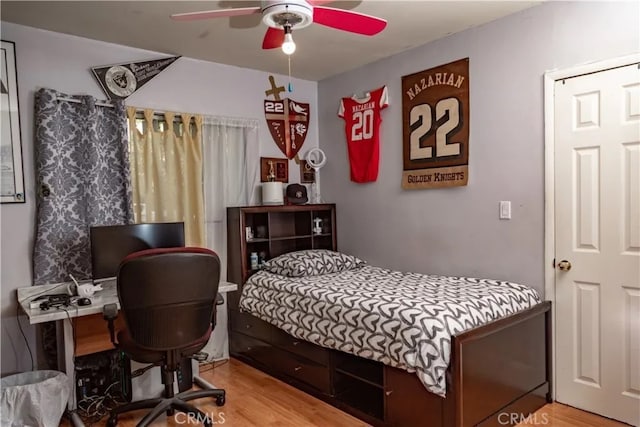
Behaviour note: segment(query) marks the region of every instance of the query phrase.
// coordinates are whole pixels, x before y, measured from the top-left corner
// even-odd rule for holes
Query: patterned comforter
[[[244,286],[240,303],[241,308],[297,337],[321,346],[338,350],[381,362],[416,374],[429,391],[444,397],[446,390],[445,373],[449,363],[451,347],[451,336],[536,305],[540,300],[535,290],[519,284],[495,280],[455,277],[446,277],[394,271],[377,267],[365,266],[351,270],[318,276],[292,278],[261,271],[251,277]]]

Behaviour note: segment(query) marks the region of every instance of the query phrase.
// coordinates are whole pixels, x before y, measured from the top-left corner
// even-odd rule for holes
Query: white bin
[[[71,386],[67,376],[62,372],[50,370],[42,370],[40,371],[31,371],[8,376],[0,379],[1,392],[0,401],[0,426],[5,427],[57,427],[66,408],[71,390]]]

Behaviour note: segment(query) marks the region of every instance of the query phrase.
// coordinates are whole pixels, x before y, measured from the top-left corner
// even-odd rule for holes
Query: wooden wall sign
[[[280,99],[280,92],[286,91],[283,86],[278,87],[273,76],[269,76],[269,81],[272,89],[265,91],[266,96],[273,96],[274,100],[264,99],[264,112],[268,127],[272,137],[281,151],[289,160],[295,157],[305,141],[307,135],[310,117],[310,108],[308,103],[301,103],[288,98]]]
[[[300,160],[300,171],[301,183],[314,183],[315,181],[315,170],[310,166],[306,160]]]
[[[289,183],[288,174],[288,159],[265,157],[260,157],[261,182],[277,181],[278,182]]]
[[[469,57],[444,65],[402,77],[403,151],[403,166],[402,189],[412,189],[436,188],[468,185],[469,135]]]

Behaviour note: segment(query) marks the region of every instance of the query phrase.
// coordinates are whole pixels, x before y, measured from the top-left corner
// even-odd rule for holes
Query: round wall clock
[[[112,66],[107,71],[105,75],[105,83],[110,91],[117,96],[124,98],[132,94],[136,89],[137,85],[137,81],[135,76],[129,68],[122,66]]]

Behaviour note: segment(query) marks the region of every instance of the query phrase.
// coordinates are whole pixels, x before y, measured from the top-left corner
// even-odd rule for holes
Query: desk
[[[52,308],[48,310],[42,310],[38,308],[30,309],[30,302],[38,296],[50,294],[65,293],[67,289],[67,283],[52,284],[26,287],[17,289],[18,302],[32,325],[52,321],[57,321],[57,335],[63,339],[58,341],[58,368],[67,374],[72,384],[71,393],[68,406],[69,410],[74,411],[77,407],[74,378],[74,340],[71,319],[90,315],[101,314],[105,304],[115,303],[120,310],[115,281],[102,282],[103,290],[96,292],[91,298],[93,304],[86,306],[73,305],[62,309]],[[232,283],[220,281],[218,292],[223,295],[229,292],[237,290],[238,286]],[[218,324],[216,329],[227,331],[226,325]],[[198,364],[194,362],[194,376],[198,375]]]

